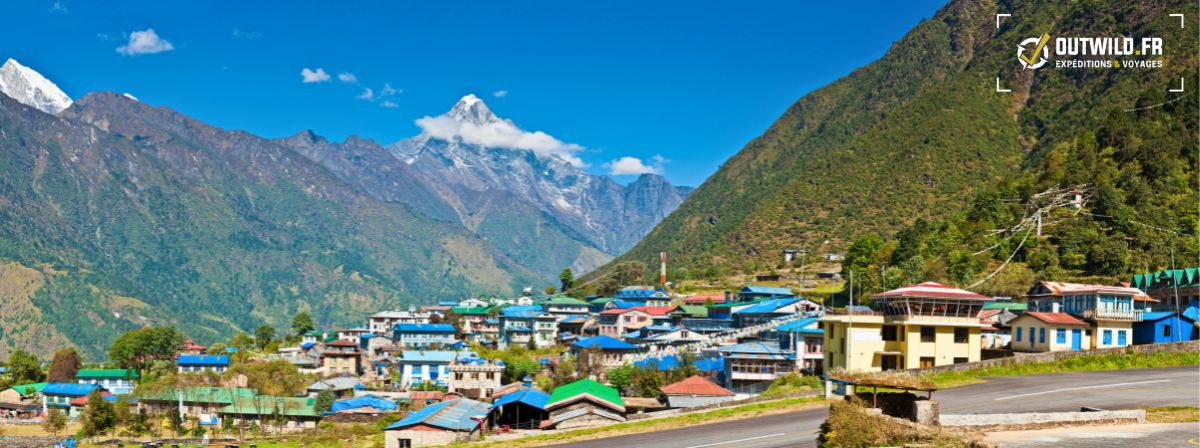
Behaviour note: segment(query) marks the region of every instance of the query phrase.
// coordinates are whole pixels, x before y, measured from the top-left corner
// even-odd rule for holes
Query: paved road
[[[1200,370],[1195,367],[1122,370],[989,378],[987,383],[943,390],[934,393],[943,414],[955,414],[1050,411],[1076,411],[1084,405],[1106,409],[1124,409],[1151,406],[1200,406]],[[825,407],[796,412],[700,425],[691,427],[578,442],[553,446],[563,448],[786,448],[815,446],[815,434],[828,413]],[[1104,446],[1093,439],[1093,446]],[[1128,443],[1118,441],[1118,446]]]
[[[1200,444],[1200,422],[1134,425],[1106,426],[1090,426],[1014,432],[989,433],[987,440],[1007,448],[1088,448],[1105,445],[1131,447],[1194,447]]]

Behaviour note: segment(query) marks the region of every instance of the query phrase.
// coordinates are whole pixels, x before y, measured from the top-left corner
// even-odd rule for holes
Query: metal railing
[[[1127,310],[1089,309],[1084,311],[1084,318],[1091,319],[1109,320],[1124,321],[1139,322],[1143,320],[1143,310]]]

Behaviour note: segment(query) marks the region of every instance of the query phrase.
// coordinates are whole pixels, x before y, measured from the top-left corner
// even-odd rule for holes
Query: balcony
[[[1084,311],[1083,316],[1085,319],[1118,321],[1139,322],[1143,320],[1143,310],[1125,310],[1089,309]]]

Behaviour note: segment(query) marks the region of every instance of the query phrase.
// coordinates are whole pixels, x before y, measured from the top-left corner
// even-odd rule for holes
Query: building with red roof
[[[1044,312],[1030,311],[1022,314],[1010,322],[1012,337],[1011,347],[1013,351],[1030,352],[1062,351],[1071,350],[1087,350],[1093,348],[1091,324],[1067,313]]]
[[[666,395],[669,407],[676,408],[686,408],[709,405],[732,400],[736,398],[734,393],[704,377],[698,375],[694,375],[681,381],[661,387],[660,390]]]
[[[974,292],[934,282],[925,282],[872,295],[874,309],[830,310],[824,318],[824,348],[826,368],[840,368],[863,371],[882,371],[898,369],[912,369],[978,361],[981,356],[981,329],[985,326],[979,319],[982,308],[991,298]]]

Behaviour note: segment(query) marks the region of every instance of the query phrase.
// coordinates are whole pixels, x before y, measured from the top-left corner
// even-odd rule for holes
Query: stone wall
[[[1031,429],[1062,426],[1100,424],[1125,424],[1144,423],[1146,416],[1145,410],[1122,410],[1118,411],[1072,412],[990,414],[940,415],[940,422],[942,426],[967,428],[974,431],[985,431]]]
[[[1172,343],[1137,345],[1122,347],[1076,351],[1065,351],[1034,353],[1022,353],[1009,357],[985,360],[976,362],[954,364],[922,369],[911,369],[907,371],[916,374],[981,369],[1013,364],[1048,362],[1055,362],[1078,356],[1091,355],[1167,352],[1200,352],[1200,341],[1185,341]]]

